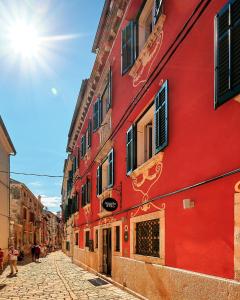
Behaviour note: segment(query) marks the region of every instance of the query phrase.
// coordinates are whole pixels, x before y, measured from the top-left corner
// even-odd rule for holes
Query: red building
[[[76,263],[110,276],[122,285],[150,299],[228,299],[240,299],[239,285],[240,271],[240,139],[239,104],[240,80],[240,0],[193,0],[189,1],[169,0],[122,0],[114,1],[106,0],[93,45],[96,58],[90,78],[83,81],[69,133],[67,150],[71,153],[69,159],[72,163],[72,169],[68,173],[68,193],[63,205],[66,220],[74,213],[74,225],[75,243],[72,257]]]

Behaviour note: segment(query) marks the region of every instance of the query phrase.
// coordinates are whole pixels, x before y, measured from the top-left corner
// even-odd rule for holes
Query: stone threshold
[[[142,300],[150,300],[141,295],[126,287],[115,281],[110,277],[98,272],[94,269],[76,259],[73,259],[72,262],[90,272],[107,281],[117,287],[122,289],[122,290],[126,291],[130,294]]]

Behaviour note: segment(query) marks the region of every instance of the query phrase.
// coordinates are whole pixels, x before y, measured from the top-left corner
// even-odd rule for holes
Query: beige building
[[[11,179],[10,184],[10,236],[11,242],[17,247],[21,247],[24,251],[26,253],[30,252],[30,248],[33,243],[42,243],[42,221],[43,205],[41,202],[41,197],[36,197],[28,188],[24,183]]]
[[[1,117],[0,118],[0,175],[0,248],[2,248],[6,256],[7,251],[9,243],[9,193],[10,171],[10,155],[15,155],[16,151],[11,140],[6,128]]]
[[[45,237],[45,244],[56,249],[61,248],[62,241],[61,232],[61,221],[59,217],[55,214],[49,211],[45,210],[43,212],[44,219],[46,223]]]

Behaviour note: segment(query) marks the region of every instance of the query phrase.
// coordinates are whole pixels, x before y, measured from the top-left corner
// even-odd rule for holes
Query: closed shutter
[[[94,105],[93,110],[93,131],[97,130],[99,126],[99,101],[97,100]]]
[[[130,21],[127,25],[122,31],[122,51],[121,55],[122,61],[122,74],[124,74],[133,64],[136,58],[136,24],[132,21]]]
[[[168,83],[166,80],[155,98],[155,149],[155,153],[156,153],[162,150],[167,146],[168,142]]]
[[[102,166],[100,165],[97,169],[97,195],[100,195],[102,192]]]
[[[99,128],[102,122],[102,100],[100,97],[98,100],[98,126]]]
[[[108,157],[108,187],[112,187],[114,183],[114,153],[113,149],[109,152]]]
[[[87,132],[88,136],[87,141],[88,141],[87,146],[89,149],[91,145],[92,131],[92,123],[90,119],[88,123],[88,128]]]
[[[82,207],[86,206],[85,205],[85,185],[82,185],[81,190],[82,203]]]
[[[86,189],[86,199],[87,199],[86,203],[90,203],[91,195],[91,185],[90,180],[91,179],[87,178]]]
[[[107,111],[111,108],[112,104],[112,68],[110,67],[108,75],[108,98],[107,107]]]
[[[240,2],[236,0],[232,0],[227,4],[226,4],[216,17],[215,20],[216,40],[215,45],[215,108],[216,108],[230,99],[236,95],[240,93],[240,38],[239,40],[240,32]]]
[[[127,165],[127,173],[128,173],[134,170],[136,161],[136,149],[135,144],[136,146],[136,140],[135,127],[133,124],[128,130],[126,136],[126,151],[127,157],[126,161]]]
[[[82,136],[81,139],[81,158],[83,158],[85,154],[84,151],[84,136]]]

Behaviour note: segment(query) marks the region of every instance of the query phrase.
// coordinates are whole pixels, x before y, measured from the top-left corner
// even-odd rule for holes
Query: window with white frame
[[[101,165],[98,166],[97,171],[97,195],[99,195],[105,190],[108,188],[112,187],[114,183],[114,152],[112,148],[111,150],[107,156],[104,160]]]

